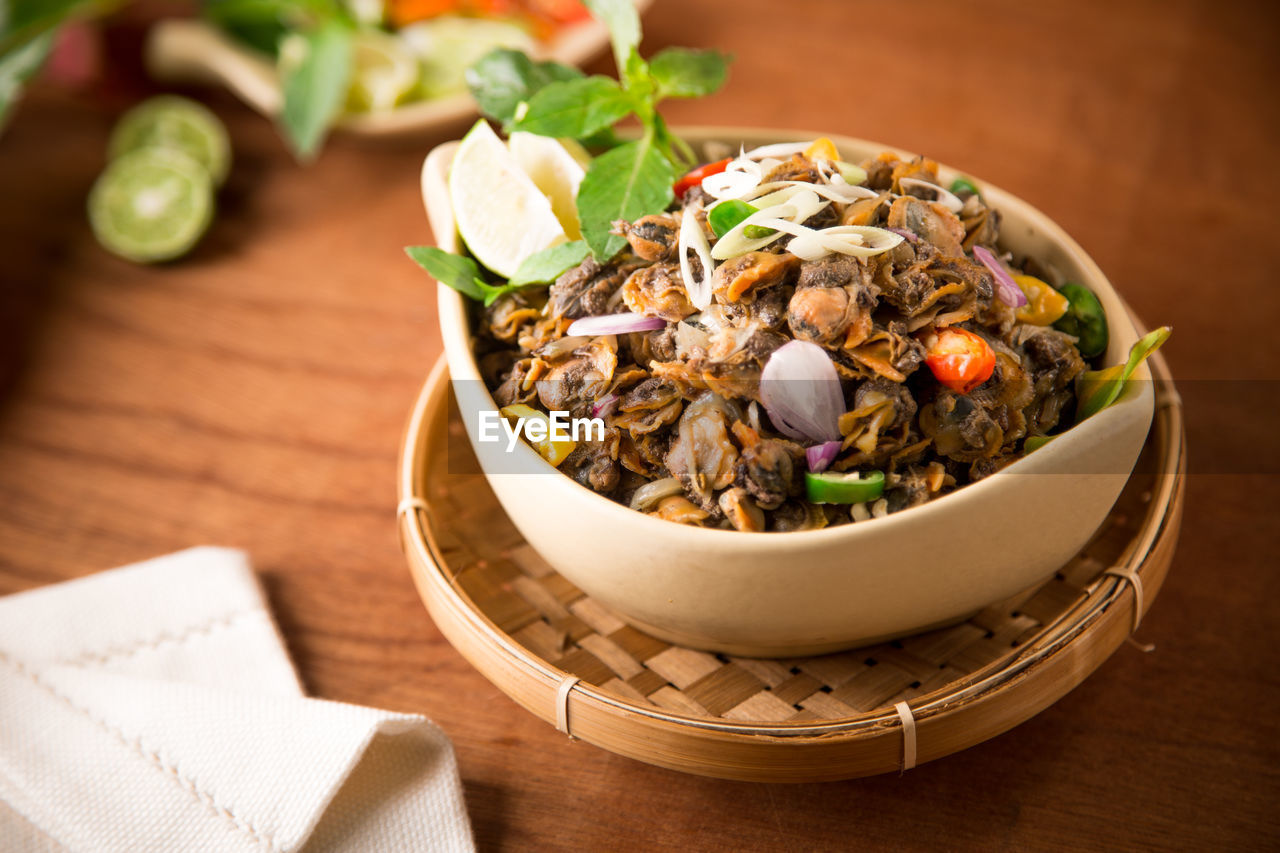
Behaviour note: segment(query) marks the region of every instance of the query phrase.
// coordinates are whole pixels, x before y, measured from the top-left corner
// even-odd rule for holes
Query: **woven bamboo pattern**
[[[816,657],[775,660],[746,659],[674,646],[635,630],[562,577],[531,548],[509,522],[477,468],[474,473],[446,473],[446,464],[432,466],[428,499],[446,525],[436,530],[443,556],[458,590],[515,642],[553,666],[624,700],[688,715],[760,722],[835,720],[887,708],[948,685],[1003,658],[1086,597],[1104,568],[1115,563],[1132,537],[1146,501],[1150,500],[1149,481],[1134,476],[1109,519],[1087,548],[1046,583],[990,607],[959,625],[882,644]],[[459,423],[453,420],[449,447],[470,453]],[[463,471],[469,462],[461,451],[450,463],[452,472]]]
[[[441,366],[429,380],[409,425],[401,474],[401,535],[417,585],[436,623],[460,652],[513,699],[550,723],[567,714],[574,735],[621,754],[675,769],[727,778],[778,781],[837,779],[900,769],[907,757],[905,726],[894,705],[907,702],[922,762],[984,741],[1035,714],[1077,685],[1125,640],[1133,626],[1135,597],[1128,580],[1105,573],[1114,566],[1131,569],[1143,584],[1149,608],[1169,567],[1180,523],[1185,462],[1180,404],[1162,359],[1151,362],[1158,378],[1156,415],[1147,446],[1118,502],[1087,546],[1050,579],[951,627],[835,654],[791,659],[749,659],[676,646],[636,630],[562,577],[528,545],[507,518],[480,472],[453,405],[444,405],[449,383]],[[558,689],[573,677],[580,680],[569,690]]]

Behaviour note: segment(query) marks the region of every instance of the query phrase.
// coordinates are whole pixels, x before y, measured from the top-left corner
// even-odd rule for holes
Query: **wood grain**
[[[174,265],[141,269],[103,254],[90,237],[82,209],[114,118],[149,89],[136,77],[137,17],[113,28],[108,81],[80,94],[37,86],[0,138],[0,371],[0,593],[25,589],[203,542],[247,548],[253,556],[304,682],[313,695],[429,714],[455,739],[477,838],[484,849],[712,849],[1271,848],[1280,834],[1273,806],[1280,795],[1274,519],[1280,491],[1273,429],[1280,349],[1272,249],[1277,225],[1280,29],[1272,3],[1130,0],[1109,4],[996,2],[887,4],[660,0],[646,18],[647,50],[671,44],[715,45],[739,57],[727,92],[704,102],[670,103],[672,123],[771,124],[865,136],[927,153],[1007,188],[1049,213],[1082,243],[1145,320],[1175,325],[1168,356],[1185,396],[1192,467],[1183,535],[1167,584],[1139,632],[1155,654],[1125,648],[1051,709],[996,740],[897,777],[803,786],[726,783],[659,770],[565,739],[481,679],[441,638],[417,598],[395,538],[395,457],[405,415],[439,347],[431,290],[400,247],[430,240],[416,184],[421,157],[443,135],[395,148],[336,138],[312,167],[296,167],[268,123],[219,93],[200,93],[230,126],[237,159],[215,227],[193,255]]]

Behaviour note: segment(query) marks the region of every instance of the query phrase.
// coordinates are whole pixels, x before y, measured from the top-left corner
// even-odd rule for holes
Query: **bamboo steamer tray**
[[[1162,586],[1176,545],[1185,491],[1185,450],[1181,406],[1162,356],[1150,360],[1156,381],[1156,414],[1141,458],[1111,513],[1087,546],[1050,580],[950,627],[846,652],[806,658],[761,661],[699,651],[657,640],[631,627],[569,583],[530,548],[504,514],[481,474],[452,401],[444,359],[438,361],[413,408],[403,445],[399,476],[401,542],[419,592],[440,631],[475,668],[527,710],[577,738],[618,754],[683,772],[737,780],[784,782],[828,781],[897,771],[971,747],[1024,722],[1078,685],[1124,642]]]

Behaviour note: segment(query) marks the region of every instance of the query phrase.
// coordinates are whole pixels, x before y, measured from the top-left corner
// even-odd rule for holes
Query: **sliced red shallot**
[[[585,336],[615,334],[622,334],[632,332],[650,331],[663,328],[667,322],[661,318],[645,316],[629,312],[617,314],[584,317],[574,321],[566,331],[566,336]]]
[[[843,444],[840,440],[825,442],[806,448],[806,457],[810,472],[818,473],[826,469],[836,457]]]
[[[804,341],[791,341],[773,352],[762,370],[760,381],[760,400],[765,407],[774,426],[789,437],[799,440],[825,442],[839,439],[838,418],[846,408],[836,368],[827,354],[819,345]]]
[[[974,245],[973,254],[992,274],[996,282],[996,295],[1003,303],[1015,307],[1023,306],[1027,304],[1026,296],[999,260],[988,250],[982,246]]]
[[[592,403],[592,416],[597,418],[606,416],[612,414],[621,398],[616,394],[611,393]]]

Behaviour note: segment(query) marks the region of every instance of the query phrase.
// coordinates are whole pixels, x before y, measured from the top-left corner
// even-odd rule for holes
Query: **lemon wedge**
[[[567,241],[567,236],[548,199],[521,166],[514,155],[484,120],[480,121],[461,139],[449,173],[449,195],[459,234],[474,257],[487,268],[505,278],[511,278],[523,260],[536,252]]]

